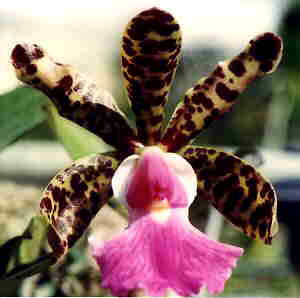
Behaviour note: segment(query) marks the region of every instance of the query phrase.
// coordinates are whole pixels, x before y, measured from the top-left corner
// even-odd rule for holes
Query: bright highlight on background
[[[29,0],[25,1],[12,0],[1,2],[0,6],[1,44],[0,63],[2,67],[0,74],[0,93],[15,87],[17,83],[8,60],[12,49],[17,42],[31,42],[40,44],[59,60],[75,65],[85,72],[89,73],[99,82],[101,86],[110,90],[112,84],[111,57],[119,52],[119,42],[122,31],[128,19],[140,11],[155,6],[167,10],[174,15],[181,25],[184,41],[184,46],[187,47],[192,43],[199,41],[212,42],[236,51],[241,50],[240,46],[247,43],[253,36],[265,31],[276,31],[278,20],[287,0],[267,0],[263,1],[257,0],[245,1],[235,0],[221,1],[217,0],[203,1],[194,1],[190,0],[182,1],[163,0],[159,1],[134,0],[124,1],[94,1],[90,0],[82,1],[63,1],[59,0],[45,1],[39,1]]]

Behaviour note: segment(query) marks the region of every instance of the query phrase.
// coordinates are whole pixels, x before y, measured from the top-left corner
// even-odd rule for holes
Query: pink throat
[[[147,212],[154,208],[162,208],[166,207],[177,208],[187,207],[188,205],[187,195],[181,182],[172,169],[164,159],[162,154],[152,151],[144,153],[140,159],[129,180],[126,195],[126,200],[130,208],[135,209],[142,210]]]
[[[184,160],[177,160],[175,155],[161,152],[156,149],[149,149],[142,153],[136,164],[136,157],[129,159],[130,165],[126,164],[122,169],[126,183],[115,184],[116,193],[118,194],[118,187],[127,202],[129,214],[129,223],[128,228],[115,238],[102,244],[91,242],[94,256],[101,269],[102,287],[110,289],[114,296],[127,296],[134,290],[143,290],[145,295],[156,296],[164,296],[167,290],[171,290],[181,296],[189,296],[197,294],[205,285],[212,295],[223,291],[225,281],[230,277],[231,271],[237,260],[242,254],[242,249],[213,241],[192,226],[188,219],[189,196],[194,196],[192,187],[196,189],[197,183],[189,173]],[[186,183],[188,177],[192,183]],[[121,181],[120,176],[116,176]]]

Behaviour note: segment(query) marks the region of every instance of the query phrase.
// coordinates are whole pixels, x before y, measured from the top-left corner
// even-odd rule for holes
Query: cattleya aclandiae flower
[[[74,161],[72,165],[57,174],[44,191],[40,206],[42,214],[48,219],[51,227],[48,238],[56,258],[62,257],[87,228],[91,220],[112,195],[127,206],[129,214],[129,227],[118,236],[104,244],[91,237],[91,243],[93,254],[101,270],[102,286],[111,290],[114,295],[125,296],[138,290],[147,295],[164,295],[169,289],[184,297],[198,293],[204,285],[210,293],[218,293],[223,290],[224,285],[242,252],[241,248],[223,244],[210,239],[191,225],[188,219],[188,208],[195,197],[208,200],[235,226],[252,238],[260,238],[269,244],[276,231],[276,197],[271,184],[250,165],[231,154],[213,149],[189,145],[196,135],[231,107],[239,95],[251,81],[275,70],[282,56],[282,43],[280,38],[272,33],[264,33],[251,40],[245,50],[232,59],[220,63],[209,76],[201,79],[188,91],[176,109],[164,134],[161,129],[166,101],[179,59],[181,44],[181,35],[179,26],[173,16],[157,8],[152,8],[141,13],[130,21],[125,31],[122,42],[122,69],[130,103],[136,118],[137,129],[130,128],[125,117],[109,94],[100,90],[83,75],[70,66],[54,62],[40,46],[20,44],[15,47],[12,53],[12,61],[19,79],[45,93],[52,101],[61,115],[94,133],[116,149],[112,152],[97,154]]]

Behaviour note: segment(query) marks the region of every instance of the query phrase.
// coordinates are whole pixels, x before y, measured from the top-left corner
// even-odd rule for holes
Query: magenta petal
[[[223,244],[209,239],[205,235],[194,228],[182,214],[186,210],[172,209],[169,217],[163,222],[159,221],[150,213],[141,217],[132,223],[129,228],[116,238],[98,247],[96,242],[92,243],[93,254],[102,272],[102,287],[110,289],[113,295],[120,296],[127,296],[132,291],[138,289],[145,289],[145,295],[158,296],[164,295],[166,290],[170,289],[182,296],[190,296],[199,292],[202,286],[206,286],[211,295],[223,291],[225,281],[230,277],[232,269],[243,252],[241,248]]]
[[[185,207],[188,205],[187,194],[182,184],[179,179],[175,174],[173,169],[168,164],[165,157],[167,153],[163,153],[158,149],[153,149],[145,152],[139,160],[137,165],[133,172],[127,189],[126,198],[128,204],[131,208],[138,209],[146,209],[153,204],[154,201],[167,199],[171,207]]]

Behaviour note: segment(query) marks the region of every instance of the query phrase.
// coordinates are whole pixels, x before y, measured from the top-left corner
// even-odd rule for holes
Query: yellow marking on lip
[[[167,199],[159,200],[161,199],[155,198],[149,208],[149,211],[153,212],[154,210],[154,212],[158,211],[162,211],[169,208],[169,204]]]
[[[153,202],[149,208],[149,211],[153,217],[153,218],[162,223],[163,223],[168,220],[169,217],[171,213],[169,203],[167,199],[161,200],[157,198],[155,198]]]

